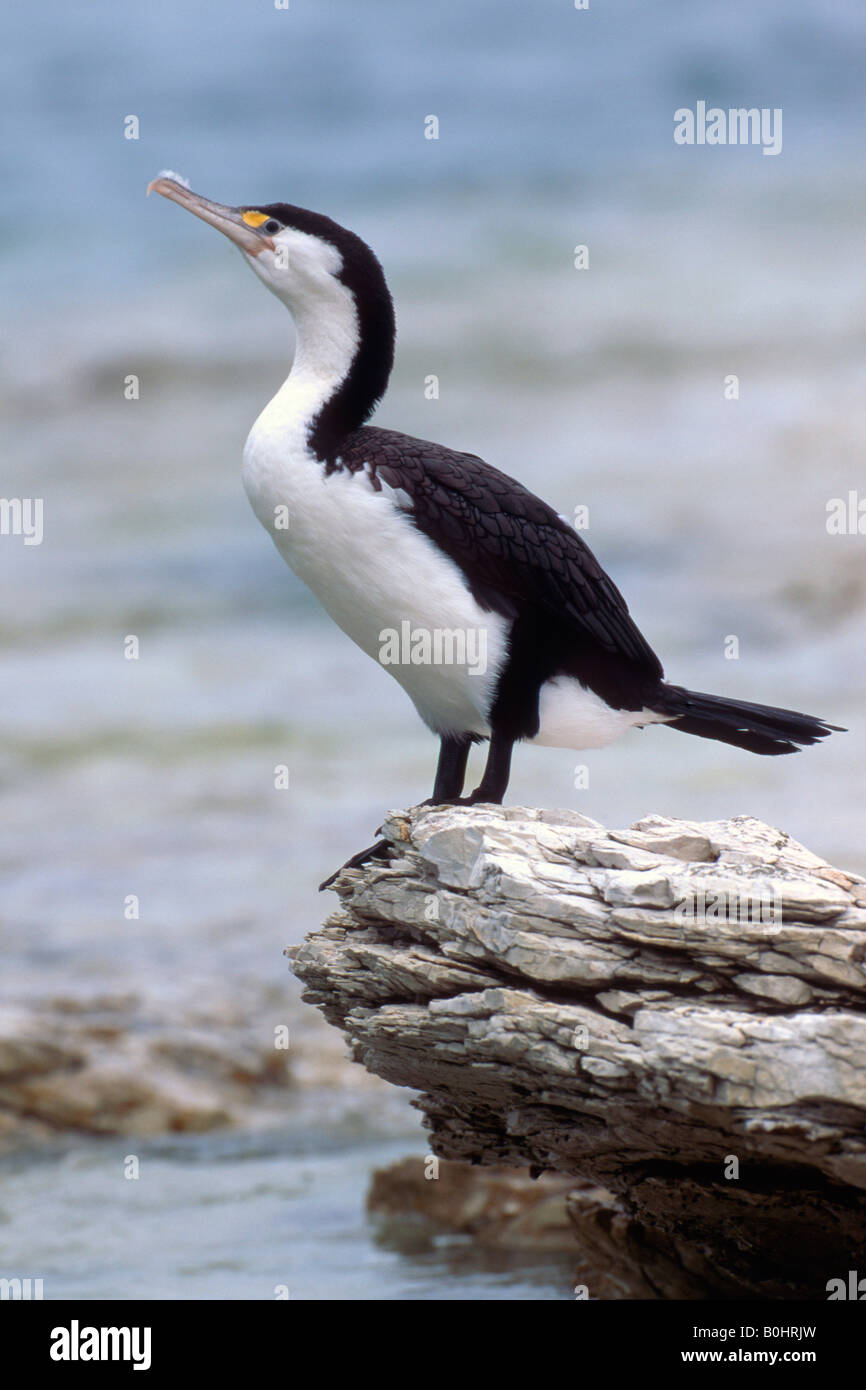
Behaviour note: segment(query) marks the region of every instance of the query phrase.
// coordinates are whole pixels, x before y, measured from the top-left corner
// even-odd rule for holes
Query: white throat
[[[278,395],[292,397],[299,403],[313,401],[320,407],[337,391],[348,375],[359,344],[359,323],[353,295],[345,286],[335,283],[328,286],[328,296],[317,296],[314,304],[308,301],[292,304],[291,309],[297,332],[295,354],[290,372]]]
[[[307,431],[321,409],[334,395],[347,378],[360,343],[359,318],[353,294],[338,277],[343,262],[336,249],[302,233],[291,233],[291,243],[285,248],[290,269],[285,282],[272,279],[268,270],[254,257],[245,257],[255,272],[290,311],[296,328],[296,346],[291,370],[285,382],[257,421],[255,429],[268,416],[268,429],[284,431],[286,447],[297,448],[300,431]]]
[[[322,477],[323,467],[310,448],[310,434],[317,417],[348,376],[360,340],[359,323],[354,298],[349,289],[332,276],[324,274],[307,288],[281,297],[291,310],[297,333],[295,353],[289,376],[255,421],[244,449],[243,481],[254,510],[279,545],[289,537],[278,533],[281,506],[296,519],[287,524],[295,526],[304,498]]]
[[[341,287],[342,295],[333,297],[335,302],[323,311],[320,304],[315,307],[294,307],[293,313],[297,334],[295,353],[291,369],[285,381],[253,427],[266,426],[268,433],[281,435],[283,446],[288,453],[294,453],[303,448],[313,422],[327,402],[333,397],[348,376],[359,342],[358,320],[353,298],[347,289]]]

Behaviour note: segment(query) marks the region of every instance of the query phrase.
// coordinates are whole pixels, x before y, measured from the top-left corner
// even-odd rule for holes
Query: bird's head
[[[368,246],[358,236],[326,216],[284,203],[232,207],[215,202],[195,193],[175,176],[167,173],[150,182],[147,192],[155,191],[183,207],[224,234],[240,250],[261,281],[297,315],[307,307],[350,292],[359,312],[385,300],[390,308],[390,296],[380,264]]]
[[[158,176],[147,188],[173,201],[223,233],[239,250],[260,279],[290,309],[306,347],[304,359],[319,376],[331,378],[333,393],[328,419],[333,437],[364,422],[385,390],[393,360],[395,328],[393,306],[382,268],[373,252],[360,237],[326,216],[284,203],[233,206],[221,205],[193,192],[177,177],[168,173]],[[325,437],[323,425],[315,445],[320,450],[330,446],[334,439]]]

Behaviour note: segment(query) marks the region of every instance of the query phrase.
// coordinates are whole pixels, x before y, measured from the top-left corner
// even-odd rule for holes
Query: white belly
[[[329,477],[305,447],[302,432],[288,431],[278,409],[279,397],[261,414],[248,438],[244,454],[243,482],[254,510],[292,571],[307,585],[340,628],[403,686],[425,723],[437,734],[452,732],[490,733],[488,717],[507,652],[508,620],[480,608],[467,589],[460,569],[417,529],[391,488],[375,489],[367,472],[334,471]],[[539,703],[540,727],[533,743],[575,749],[602,747],[623,736],[629,728],[664,719],[653,711],[616,711],[571,677],[556,677],[542,686]]]
[[[285,440],[275,440],[256,422],[245,449],[243,479],[251,504],[289,566],[316,596],[337,624],[404,687],[426,724],[437,733],[461,731],[489,734],[487,717],[505,656],[508,624],[501,616],[482,610],[469,593],[459,568],[414,526],[409,516],[397,507],[388,489],[375,490],[366,472],[336,471],[326,477],[323,466],[304,451],[286,457]],[[276,509],[287,508],[288,528],[278,523],[286,518]]]

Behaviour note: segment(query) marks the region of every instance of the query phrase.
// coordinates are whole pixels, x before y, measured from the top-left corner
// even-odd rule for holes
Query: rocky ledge
[[[577,1223],[587,1244],[609,1249],[613,1233],[620,1267],[630,1267],[633,1296],[827,1297],[827,1283],[866,1263],[866,881],[829,865],[781,832],[749,817],[701,824],[650,816],[626,830],[609,830],[580,814],[480,806],[394,812],[385,824],[390,856],[338,876],[339,911],[290,953],[309,1000],[347,1036],[354,1059],[385,1080],[417,1090],[435,1152],[444,1158],[574,1176]]]

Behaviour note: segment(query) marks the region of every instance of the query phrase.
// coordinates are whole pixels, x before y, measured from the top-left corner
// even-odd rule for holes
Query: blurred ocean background
[[[220,235],[144,190],[163,167],[182,172],[195,190],[226,203],[289,201],[330,214],[369,240],[386,268],[399,315],[397,369],[376,422],[482,454],[568,514],[590,507],[589,540],[677,683],[814,712],[851,730],[793,758],[764,759],[656,728],[602,751],[517,750],[510,803],[572,807],[620,827],[651,811],[706,820],[747,812],[778,825],[842,868],[866,870],[863,828],[866,536],[827,534],[827,501],[866,491],[866,326],[863,49],[866,13],[857,0],[727,0],[723,3],[496,3],[294,0],[285,12],[266,0],[160,0],[133,8],[97,0],[82,9],[47,0],[5,12],[1,50],[4,496],[44,498],[44,543],[0,536],[3,892],[1,1001],[128,992],[177,1004],[284,989],[301,1031],[314,1025],[280,954],[331,910],[316,883],[372,836],[384,811],[429,794],[437,749],[397,685],[342,637],[280,560],[249,508],[238,476],[244,437],[291,363],[292,323]],[[260,1138],[226,1134],[150,1141],[150,1186],[107,1181],[105,1141],[65,1136],[37,1157],[8,1159],[0,1174],[0,1270],[45,1276],[47,1296],[260,1298],[285,1281],[295,1298],[568,1298],[562,1260],[383,1245],[363,1218],[362,1193],[372,1163],[426,1146],[417,1118],[399,1096],[386,1122],[376,1099],[338,1131],[323,1119]],[[783,151],[675,146],[672,113],[701,99],[711,105],[783,108]],[[274,789],[275,765],[290,768],[290,790]],[[123,919],[127,895],[140,897],[140,920]],[[140,377],[140,400],[123,399],[128,374]],[[126,635],[139,637],[140,659],[124,660]],[[589,270],[572,265],[577,244],[589,246]],[[574,789],[576,764],[589,767],[589,789]],[[139,140],[123,138],[126,116],[139,117]],[[439,117],[439,140],[424,139],[426,116]],[[424,399],[429,374],[440,378],[439,400]],[[724,397],[728,375],[739,376],[739,400]],[[739,660],[725,659],[727,637],[739,638]]]

